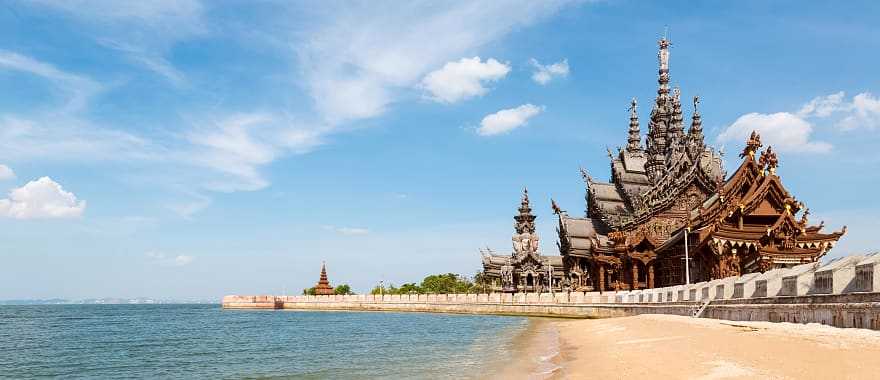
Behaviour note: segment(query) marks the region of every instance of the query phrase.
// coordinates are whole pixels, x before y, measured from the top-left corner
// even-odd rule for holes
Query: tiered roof
[[[673,201],[692,184],[700,186],[704,192],[711,193],[715,187],[715,183],[724,177],[720,155],[705,146],[703,138],[701,117],[697,109],[699,99],[694,97],[694,111],[690,128],[685,135],[679,88],[673,89],[671,97],[669,86],[669,42],[665,37],[659,41],[660,50],[658,54],[659,70],[657,96],[651,112],[651,119],[646,137],[647,148],[642,150],[636,102],[633,98],[630,109],[630,119],[626,149],[619,149],[616,157],[609,152],[611,168],[611,182],[594,181],[583,169],[582,173],[587,189],[587,218],[594,219],[593,224],[600,223],[611,229],[630,229],[668,207]]]
[[[315,287],[315,295],[330,295],[334,294],[334,290],[332,286],[330,286],[326,272],[325,263],[322,263],[322,266],[319,280]]]
[[[776,263],[798,263],[815,261],[831,249],[846,231],[846,227],[839,231],[828,233],[821,232],[824,222],[816,226],[809,225],[809,210],[786,189],[777,173],[778,159],[770,146],[763,152],[758,160],[754,158],[762,145],[758,134],[753,131],[741,156],[744,161],[724,184],[720,186],[716,194],[690,213],[693,226],[700,226],[699,235],[702,242],[712,238],[710,247],[727,244],[736,247],[757,247],[768,257],[760,257],[755,260]]]

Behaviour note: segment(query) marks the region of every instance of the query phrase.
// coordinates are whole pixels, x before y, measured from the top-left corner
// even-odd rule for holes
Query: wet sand
[[[662,315],[643,315],[631,317],[589,320],[555,320],[547,323],[555,332],[559,346],[559,356],[553,359],[561,367],[548,376],[553,378],[578,379],[855,379],[880,378],[880,331],[836,328],[822,325],[758,322],[741,322]],[[520,371],[518,378],[547,378],[533,371],[527,375]],[[544,335],[550,336],[554,333],[545,331]],[[552,342],[544,338],[545,344]]]
[[[487,373],[483,374],[478,378],[513,379],[552,379],[561,368],[561,357],[560,352],[562,345],[559,336],[559,330],[556,324],[560,320],[550,318],[530,318],[528,328],[523,332],[513,339],[511,352],[489,367]]]

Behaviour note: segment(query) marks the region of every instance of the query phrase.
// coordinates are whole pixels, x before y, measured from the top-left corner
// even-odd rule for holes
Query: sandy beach
[[[530,333],[524,339],[530,343],[516,356],[529,358],[502,371],[503,378],[618,379],[857,379],[880,378],[880,331],[857,329],[842,329],[819,325],[759,322],[740,322],[661,315],[642,315],[631,317],[590,320],[567,320],[535,319]]]

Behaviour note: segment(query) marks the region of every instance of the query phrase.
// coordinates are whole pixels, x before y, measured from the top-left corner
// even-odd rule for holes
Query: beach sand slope
[[[642,315],[630,317],[589,320],[558,320],[551,323],[557,330],[560,352],[557,361],[561,367],[552,377],[571,379],[804,379],[880,379],[880,331],[857,329],[843,329],[814,324],[807,325],[786,323],[728,321],[665,315]]]

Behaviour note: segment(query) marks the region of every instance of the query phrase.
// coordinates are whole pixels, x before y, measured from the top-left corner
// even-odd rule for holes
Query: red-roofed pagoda
[[[334,290],[332,286],[330,286],[326,272],[325,264],[323,262],[319,280],[315,287],[315,295],[334,295]]]

